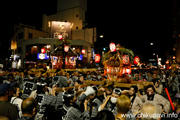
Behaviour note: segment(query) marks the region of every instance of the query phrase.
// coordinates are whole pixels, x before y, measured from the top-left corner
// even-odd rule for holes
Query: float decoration
[[[134,58],[134,54],[132,50],[125,48],[119,44],[117,44],[116,47],[112,47],[116,49],[116,50],[112,52],[112,50],[111,50],[105,54],[102,61],[103,61],[104,67],[104,71],[105,69],[104,73],[107,74],[109,80],[112,81],[124,82],[128,82],[128,80],[126,79],[122,79],[127,77],[128,76],[126,75],[131,73],[131,63],[133,63]],[[110,47],[112,44],[111,42]]]

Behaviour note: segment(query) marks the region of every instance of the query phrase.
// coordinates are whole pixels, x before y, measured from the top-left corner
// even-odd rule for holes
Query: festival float
[[[110,43],[109,48],[110,46],[110,51],[105,54],[103,58],[104,72],[107,76],[109,81],[115,81],[125,83],[131,82],[130,81],[129,77],[128,79],[128,74],[131,74],[131,65],[134,59],[134,54],[132,50],[125,48],[119,44],[115,45],[115,43]]]

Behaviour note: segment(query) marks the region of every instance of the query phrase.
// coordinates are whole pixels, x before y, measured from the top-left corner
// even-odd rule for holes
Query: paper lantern
[[[115,43],[110,43],[109,48],[110,46],[110,51],[113,52],[114,52],[116,51],[116,47]]]
[[[98,54],[96,54],[95,57],[95,62],[97,63],[101,62],[100,61],[101,56]]]
[[[129,56],[128,55],[124,55],[123,58],[123,64],[125,65],[129,64]]]
[[[134,64],[138,64],[140,60],[140,59],[137,55],[134,59]]]
[[[43,54],[46,52],[45,48],[42,48],[41,50],[41,54],[42,52]]]
[[[131,74],[131,69],[127,68],[126,71],[127,74]]]
[[[81,53],[84,54],[85,54],[85,49],[82,49]]]
[[[64,51],[67,52],[69,51],[69,46],[65,45],[67,46],[64,46]]]
[[[58,37],[59,40],[62,40],[63,39],[62,34],[59,34]]]

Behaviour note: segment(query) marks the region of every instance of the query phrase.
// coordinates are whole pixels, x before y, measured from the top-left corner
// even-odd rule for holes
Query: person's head
[[[9,75],[8,73],[8,81],[12,82],[14,78],[14,76],[11,72]]]
[[[15,87],[13,93],[14,91],[14,96],[17,97],[21,97],[22,95],[22,93],[19,87]]]
[[[157,78],[157,74],[155,72],[152,77],[154,78],[152,79],[156,79]]]
[[[29,80],[34,80],[35,79],[35,75],[34,74],[30,74],[29,76]]]
[[[146,94],[149,96],[153,95],[155,93],[155,89],[153,85],[148,85],[146,88]]]
[[[62,72],[62,76],[66,76],[66,72]]]
[[[28,72],[26,72],[28,71],[24,72],[24,76],[27,77],[28,77]]]
[[[155,104],[155,103],[151,101],[148,101],[144,103],[140,111],[141,119],[144,120],[156,120],[161,119],[156,115],[160,114],[158,111],[158,109]]]
[[[138,79],[139,77],[139,75],[137,74],[135,74],[135,78]]]
[[[160,80],[159,79],[155,79],[157,80],[153,81],[153,83],[155,87],[159,87],[160,83]]]
[[[67,106],[72,106],[74,103],[76,99],[75,96],[75,92],[73,90],[69,90],[67,91],[63,94],[64,104]]]
[[[132,96],[136,94],[138,90],[138,87],[136,85],[132,85],[129,90],[129,95]]]
[[[78,77],[79,75],[79,71],[75,71],[74,74],[74,75]]]
[[[111,111],[107,110],[103,110],[99,112],[98,111],[97,115],[94,120],[115,120],[115,116],[114,115]]]
[[[82,83],[84,81],[84,77],[85,76],[81,75],[80,74],[79,79]]]
[[[81,85],[81,81],[80,80],[76,80],[78,81],[75,81],[74,86],[77,87],[80,85]]]
[[[117,105],[117,110],[118,114],[125,114],[129,111],[131,106],[131,102],[128,96],[124,95],[120,95],[117,100],[117,103],[116,107]]]
[[[13,95],[13,87],[15,84],[15,82],[14,82],[10,84],[6,83],[4,83],[0,85],[0,97],[3,97],[4,100],[9,100]]]
[[[68,78],[70,77],[70,73],[67,72],[66,75],[67,79]]]
[[[37,92],[38,94],[45,93],[45,89],[46,83],[42,83],[38,82],[37,85]]]
[[[28,98],[23,100],[21,107],[22,112],[23,116],[29,116],[33,117],[36,113],[35,110],[36,112],[36,106],[37,104],[34,98],[30,97]]]
[[[111,85],[109,85],[106,90],[106,95],[111,95],[113,90],[113,86]]]
[[[116,87],[113,91],[113,92],[110,99],[111,103],[116,104],[117,103],[117,99],[121,94],[121,89],[117,88]]]

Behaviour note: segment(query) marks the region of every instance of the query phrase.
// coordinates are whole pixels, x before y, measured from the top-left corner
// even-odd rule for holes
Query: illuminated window
[[[48,27],[51,27],[51,22],[49,20],[48,24]]]

